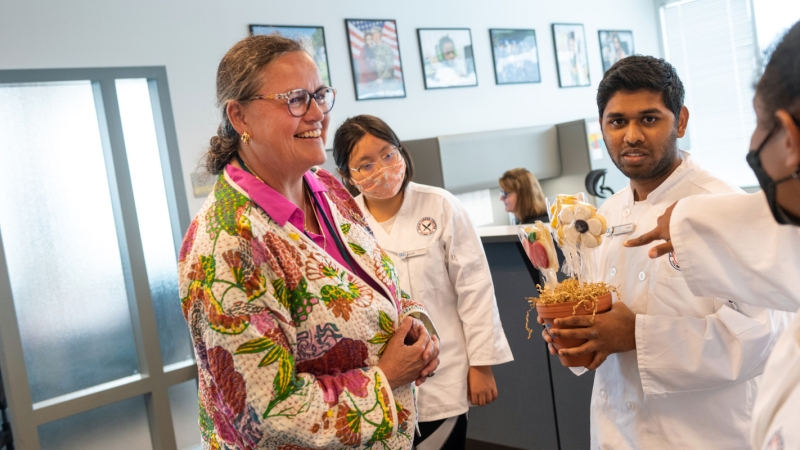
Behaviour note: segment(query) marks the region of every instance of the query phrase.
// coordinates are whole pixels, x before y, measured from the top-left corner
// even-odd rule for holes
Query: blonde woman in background
[[[500,199],[504,203],[506,211],[514,214],[517,224],[532,223],[538,220],[548,223],[548,217],[544,194],[536,177],[525,168],[517,168],[506,171],[499,180],[500,188]]]

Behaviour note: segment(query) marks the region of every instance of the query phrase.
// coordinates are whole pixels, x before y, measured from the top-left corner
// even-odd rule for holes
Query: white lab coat
[[[612,354],[596,371],[591,404],[591,432],[592,448],[613,449],[749,449],[750,418],[757,387],[757,377],[761,374],[769,353],[782,328],[780,317],[784,314],[712,297],[695,297],[689,289],[677,264],[669,258],[649,259],[646,248],[623,248],[622,242],[655,228],[657,218],[676,200],[693,195],[736,191],[697,166],[687,154],[683,153],[684,162],[644,201],[634,202],[630,185],[610,198],[600,209],[610,226],[634,223],[634,233],[607,237],[595,253],[598,279],[617,286],[619,297],[636,315],[635,331],[636,351]]]
[[[790,225],[779,225],[772,216],[763,193],[742,196],[734,195],[699,196],[680,201],[672,213],[670,230],[672,242],[689,286],[695,294],[707,296],[725,296],[738,302],[790,311],[800,309],[800,228]],[[800,449],[800,317],[796,317],[778,341],[767,363],[754,409],[751,442],[754,449]]]
[[[369,212],[364,203],[363,195],[359,195],[356,199],[381,246],[388,253],[395,264],[402,288],[410,292],[411,298],[422,303],[436,326],[441,340],[440,363],[435,376],[429,379],[419,388],[418,405],[419,421],[426,422],[456,416],[468,411],[467,378],[469,366],[496,365],[514,360],[499,318],[491,277],[482,244],[462,204],[446,190],[411,182],[405,189],[404,200],[389,235]]]

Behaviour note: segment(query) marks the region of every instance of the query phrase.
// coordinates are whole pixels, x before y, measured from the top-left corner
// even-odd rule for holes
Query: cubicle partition
[[[560,176],[562,163],[559,153],[557,132],[555,125],[549,125],[505,130],[489,131],[437,137],[428,139],[412,140],[403,142],[415,163],[415,181],[444,188],[455,194],[496,187],[499,179],[506,170],[517,167],[525,167],[541,180]]]

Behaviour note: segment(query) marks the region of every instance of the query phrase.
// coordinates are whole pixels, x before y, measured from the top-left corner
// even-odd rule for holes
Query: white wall
[[[262,0],[215,1],[141,0],[0,0],[0,69],[16,69],[163,65],[167,68],[178,139],[192,216],[203,202],[192,197],[190,177],[218,123],[214,105],[214,82],[217,63],[231,45],[248,34],[248,24],[303,25],[324,26],[332,83],[339,93],[328,136],[348,116],[364,113],[380,116],[397,131],[402,140],[452,134],[558,123],[596,115],[595,92],[602,75],[597,29],[632,29],[636,53],[660,55],[657,10],[653,0],[470,0],[452,1],[406,0],[397,1],[313,0],[296,1]],[[405,99],[356,101],[343,18],[396,19],[407,94]],[[425,91],[416,33],[417,27],[466,27],[471,29],[479,87]],[[499,86],[495,84],[488,28],[532,28],[536,30],[542,83]],[[592,82],[590,87],[559,89],[550,24],[555,23],[584,23]]]

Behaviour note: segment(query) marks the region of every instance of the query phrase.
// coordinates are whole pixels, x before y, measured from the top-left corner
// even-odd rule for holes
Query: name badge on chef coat
[[[427,253],[427,248],[420,248],[418,249],[401,252],[397,255],[402,259],[409,258],[411,257],[423,255]]]
[[[626,224],[608,227],[606,230],[605,235],[608,236],[616,235],[629,234],[633,232],[635,228],[635,224],[631,223]]]

